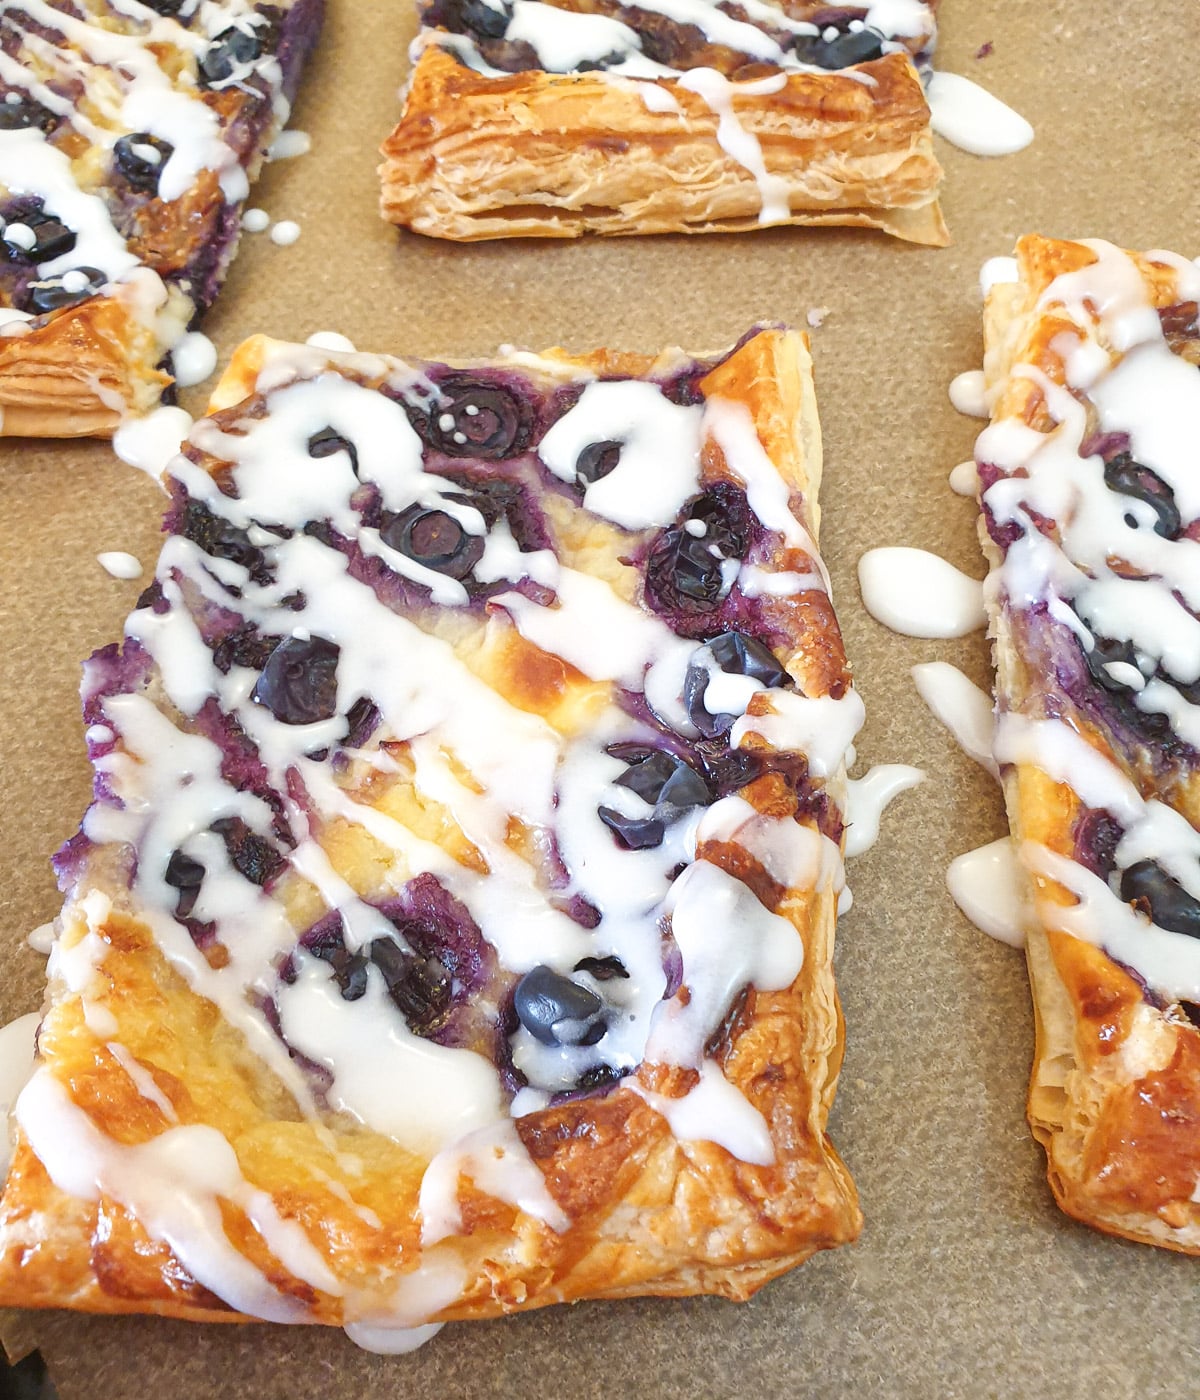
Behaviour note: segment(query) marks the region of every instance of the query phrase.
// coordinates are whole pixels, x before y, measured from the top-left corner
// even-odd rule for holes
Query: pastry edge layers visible
[[[1070,1216],[1107,1233],[1189,1254],[1200,1253],[1200,1027],[1158,1010],[1145,996],[1140,981],[1096,944],[1047,925],[1048,911],[1074,905],[1077,897],[1038,865],[1041,845],[1072,859],[1077,818],[1090,807],[1072,788],[1029,761],[1003,764],[1002,778],[1013,841],[1034,897],[1026,947],[1034,1009],[1035,1044],[1026,1111],[1034,1136],[1046,1151],[1048,1180],[1059,1207]],[[995,284],[985,299],[985,375],[992,422],[1049,420],[1036,379],[1012,372],[1030,364],[1053,383],[1064,384],[1063,351],[1053,344],[1056,335],[1071,334],[1070,317],[1046,294],[1056,279],[1115,255],[1129,259],[1147,305],[1160,308],[1177,303],[1177,269],[1148,255],[1029,235],[1016,248],[1019,281]],[[1100,726],[1025,666],[999,582],[1004,557],[980,515],[978,534],[991,571],[986,591],[1000,717],[1009,711],[1052,717],[1056,700],[1071,727],[1092,750],[1114,763],[1148,799],[1155,791],[1136,755],[1116,749]],[[1200,809],[1184,783],[1173,792],[1195,825]],[[1107,345],[1113,363],[1121,356]]]
[[[589,1181],[589,1152],[576,1146],[582,1123],[597,1131],[596,1101],[584,1099],[519,1121],[521,1135],[561,1200],[569,1199],[577,1221],[565,1235],[459,1182],[465,1234],[446,1242],[464,1252],[476,1282],[461,1300],[434,1313],[438,1321],[484,1316],[576,1298],[708,1292],[741,1299],[812,1253],[855,1238],[861,1222],[851,1180],[823,1133],[843,1050],[843,1026],[830,964],[838,892],[829,883],[791,920],[804,941],[801,975],[786,992],[758,994],[756,1011],[724,1062],[731,1083],[749,1087],[775,1126],[777,1163],[771,1168],[752,1167],[706,1141],[677,1142],[663,1119],[635,1091],[620,1085],[598,1103],[619,1123]],[[242,1318],[188,1277],[166,1246],[150,1238],[124,1208],[111,1201],[81,1202],[54,1187],[22,1136],[3,1202],[0,1238],[5,1245],[0,1285],[8,1302],[29,1306],[64,1306],[107,1312],[150,1311],[199,1320]],[[795,333],[766,332],[750,338],[708,377],[751,408],[758,434],[788,485],[811,505],[821,465],[807,342]],[[554,351],[514,360],[564,375],[662,372],[683,358],[677,351],[653,358],[600,352],[579,357]],[[240,348],[213,396],[214,408],[236,402],[289,352],[319,359],[318,353],[255,338]],[[65,910],[76,948],[92,929],[115,946],[135,946],[146,937],[135,918],[91,912],[78,902]],[[341,1303],[298,1282],[274,1260],[274,1280],[296,1297],[305,1320],[341,1323]],[[186,990],[182,997],[194,1018],[209,1004]],[[795,1081],[776,1091],[779,1063],[789,1067]],[[135,1119],[146,1107],[137,1093],[125,1095]],[[612,1201],[608,1172],[620,1179],[625,1196]],[[21,1268],[24,1245],[40,1235],[40,1244]],[[817,656],[815,678],[825,676],[829,658]],[[227,1226],[245,1237],[248,1227],[227,1218]],[[838,797],[844,769],[827,786]],[[840,656],[836,627],[827,641]],[[637,1199],[658,1204],[638,1214]],[[78,1024],[61,1034],[87,1034]],[[711,1256],[696,1258],[697,1241]],[[797,1088],[803,1104],[788,1101]]]
[[[383,217],[424,234],[464,241],[509,237],[576,237],[588,232],[608,234],[735,232],[759,227],[764,207],[761,180],[723,148],[718,138],[719,112],[677,79],[610,79],[601,75],[528,72],[493,78],[479,75],[433,44],[418,56],[400,122],[382,148]],[[877,228],[905,241],[942,247],[950,241],[937,199],[942,173],[933,152],[928,108],[919,77],[908,56],[894,53],[863,67],[871,87],[838,73],[787,73],[779,91],[757,94],[752,83],[730,85],[730,112],[760,149],[766,179],[778,180],[788,211],[768,220],[773,225],[835,225]],[[651,110],[639,90],[647,86],[666,94],[676,111]]]

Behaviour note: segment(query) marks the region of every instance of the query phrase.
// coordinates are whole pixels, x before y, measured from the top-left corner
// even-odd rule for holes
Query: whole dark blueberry
[[[438,386],[438,397],[430,408],[427,429],[432,444],[446,455],[498,460],[523,452],[528,441],[532,416],[528,405],[509,388],[465,375],[448,375]]]
[[[0,131],[5,131],[38,128],[48,135],[54,131],[62,119],[28,95],[10,92],[0,99]]]
[[[709,657],[723,672],[743,675],[757,680],[769,688],[784,685],[789,678],[771,651],[761,643],[736,631],[729,631],[713,639],[700,649],[697,659],[689,664],[684,681],[683,700],[690,718],[703,735],[710,738],[723,734],[731,728],[736,717],[731,713],[711,714],[705,706],[704,695],[711,678],[710,668],[703,663]]]
[[[574,966],[574,972],[586,972],[597,980],[603,982],[616,978],[627,979],[630,975],[619,959],[614,956],[608,956],[603,958],[585,957]]]
[[[578,484],[585,487],[607,476],[618,467],[623,444],[616,441],[606,440],[585,446],[579,454],[576,464],[576,479]]]
[[[1147,913],[1156,926],[1195,938],[1200,938],[1200,902],[1152,860],[1142,860],[1121,871],[1120,894],[1122,899]]]
[[[1144,502],[1153,509],[1157,518],[1153,527],[1155,533],[1166,539],[1177,539],[1182,529],[1182,518],[1176,505],[1173,489],[1149,468],[1140,463],[1127,452],[1121,452],[1105,463],[1103,480],[1110,490]]]
[[[358,471],[358,460],[356,448],[350,440],[338,433],[331,427],[326,427],[313,434],[308,441],[307,448],[310,458],[321,459],[345,450],[349,455],[352,469],[357,477]]]
[[[255,61],[260,55],[262,47],[258,33],[231,26],[218,34],[211,42],[199,62],[201,87],[210,87],[226,81],[240,68]]]
[[[469,574],[483,553],[484,543],[483,537],[468,534],[454,517],[443,511],[414,506],[387,520],[379,533],[386,544],[418,563],[460,581]]]
[[[622,847],[632,850],[642,850],[658,847],[664,841],[666,822],[658,817],[634,818],[626,816],[610,806],[602,806],[597,809],[600,820],[616,835]]]
[[[468,33],[484,38],[503,39],[512,15],[507,5],[494,7],[483,0],[435,0],[422,15],[424,24],[432,28],[441,27],[456,33]]]
[[[76,232],[49,215],[25,220],[34,235],[34,243],[27,249],[18,244],[10,245],[17,256],[23,255],[34,263],[40,263],[60,256],[73,250],[77,241]]]
[[[337,711],[337,669],[340,649],[336,643],[319,636],[303,638],[293,636],[282,641],[271,654],[254,688],[251,700],[268,708],[279,722],[291,725],[308,725],[331,718]]]
[[[541,1043],[547,1045],[591,1044],[596,1042],[584,1038],[594,1032],[597,1023],[601,1027],[599,1038],[603,1035],[603,1002],[594,992],[541,964],[522,977],[515,990],[515,1008],[522,1025]]]
[[[116,166],[128,184],[134,188],[146,192],[153,193],[157,191],[160,175],[174,149],[172,145],[146,132],[126,134],[117,140],[113,149]]]
[[[25,297],[25,309],[35,314],[44,314],[77,304],[96,294],[108,279],[98,268],[84,267],[58,274],[52,278],[31,283]]]
[[[420,956],[404,949],[391,938],[374,939],[370,946],[370,957],[382,974],[390,997],[415,1034],[429,1035],[444,1022],[451,1003],[452,983],[446,969],[437,958]]]
[[[844,31],[829,41],[818,35],[810,36],[798,35],[795,42],[796,57],[802,62],[828,70],[838,70],[882,57],[884,34],[866,27],[857,31]]]
[[[177,16],[183,5],[184,0],[142,0],[142,3],[159,14],[170,17]]]
[[[711,802],[712,796],[703,778],[686,762],[663,750],[651,750],[642,758],[630,763],[625,772],[616,780],[618,785],[627,787],[649,803],[668,806],[682,811]]]
[[[163,877],[166,883],[179,891],[175,916],[181,919],[189,917],[194,907],[206,872],[203,864],[177,849],[171,854]]]

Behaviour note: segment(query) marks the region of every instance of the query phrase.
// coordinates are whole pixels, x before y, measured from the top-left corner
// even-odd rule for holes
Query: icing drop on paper
[[[952,380],[949,390],[950,401],[957,411],[967,416],[982,418],[988,418],[988,408],[985,393],[984,376],[982,370],[969,370],[961,373]]]
[[[948,889],[963,914],[982,931],[997,940],[1018,948],[1024,946],[1029,918],[1026,874],[1020,868],[1011,838],[1003,837],[983,847],[960,856],[951,862],[946,879]]]
[[[974,82],[953,72],[937,71],[931,74],[926,89],[930,108],[932,130],[971,155],[996,156],[1016,153],[1029,145],[1034,136],[1034,128],[1025,118]]]
[[[119,551],[100,552],[96,557],[102,568],[114,578],[124,580],[131,580],[139,578],[143,571],[140,562],[131,554]]]
[[[870,549],[859,560],[858,573],[861,592],[866,609],[880,622],[903,635],[925,638],[949,638],[962,636],[985,626],[986,619],[981,585],[938,556],[920,549],[899,546]]]

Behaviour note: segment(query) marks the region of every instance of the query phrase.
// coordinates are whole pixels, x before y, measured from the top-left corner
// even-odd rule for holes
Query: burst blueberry
[[[127,183],[134,188],[149,193],[157,192],[160,176],[174,149],[171,144],[147,132],[139,132],[126,135],[118,139],[113,148],[115,164]]]

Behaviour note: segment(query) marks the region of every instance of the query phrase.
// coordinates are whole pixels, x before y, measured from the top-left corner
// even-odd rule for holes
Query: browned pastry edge
[[[155,367],[160,352],[153,332],[132,313],[120,294],[99,296],[36,320],[20,333],[0,337],[0,436],[63,437],[110,437],[126,412],[143,413],[152,407],[172,378]]]
[[[452,1251],[470,1280],[461,1300],[437,1314],[438,1321],[482,1317],[587,1297],[713,1293],[740,1300],[816,1251],[854,1239],[862,1223],[851,1179],[823,1133],[845,1043],[831,965],[837,894],[786,889],[775,907],[794,924],[804,943],[804,963],[795,984],[782,992],[749,992],[710,1046],[725,1075],[765,1117],[776,1147],[776,1162],[766,1167],[744,1163],[711,1142],[675,1140],[666,1121],[627,1085],[517,1119],[518,1132],[572,1227],[561,1234],[459,1178],[463,1229],[435,1249]],[[415,1196],[425,1164],[386,1139],[342,1124],[338,1140],[373,1169],[367,1186],[355,1185],[355,1198],[380,1216],[382,1228],[370,1228],[318,1175],[337,1168],[277,1085],[273,1090],[211,1004],[192,993],[163,957],[138,918],[113,910],[97,927],[108,948],[99,968],[125,1044],[173,1104],[181,1122],[208,1122],[231,1139],[245,1178],[272,1194],[284,1216],[299,1222],[350,1288],[368,1288],[380,1269],[421,1256]],[[111,1199],[83,1202],[57,1190],[19,1132],[14,1165],[0,1202],[0,1305],[65,1306],[100,1312],[152,1312],[191,1319],[229,1320],[238,1316],[191,1278],[167,1247],[151,1238],[127,1209]],[[806,341],[796,333],[762,332],[713,370],[703,388],[748,406],[766,448],[793,490],[793,508],[812,526],[809,497],[821,468]],[[80,999],[58,983],[39,1034],[39,1051],[97,1127],[122,1143],[143,1143],[171,1125],[114,1064],[83,1018]],[[788,665],[809,694],[841,693],[850,682],[832,611],[803,596],[780,601],[776,621],[795,639]],[[343,1304],[290,1276],[238,1208],[222,1206],[228,1240],[316,1321],[339,1324]],[[252,389],[273,345],[257,337],[240,348],[213,398],[218,407]],[[644,373],[672,359],[602,353],[576,358],[554,350],[542,358],[549,370]],[[646,1063],[635,1077],[648,1091],[674,1098],[694,1084],[696,1071]],[[767,775],[742,793],[759,811],[788,816],[796,803],[783,781]],[[700,853],[753,884],[757,864],[732,843],[709,843]],[[66,907],[60,937],[68,947],[88,931],[78,904]],[[725,470],[718,450],[710,442],[702,460],[706,481]],[[797,562],[798,551],[785,551],[784,568]]]
[[[1200,1031],[1179,1014],[1161,1011],[1144,1000],[1139,984],[1100,949],[1045,925],[1051,906],[1074,904],[1074,897],[1058,883],[1039,876],[1033,879],[1036,916],[1028,933],[1027,954],[1035,1011],[1036,1040],[1027,1107],[1031,1130],[1046,1152],[1049,1184],[1060,1207],[1072,1217],[1112,1234],[1188,1253],[1200,1253],[1200,1204],[1193,1198],[1200,1175]],[[1031,379],[1009,377],[1015,364],[1034,364],[1053,381],[1064,384],[1063,358],[1052,342],[1072,324],[1052,306],[1039,311],[1037,301],[1056,276],[1091,264],[1097,255],[1083,244],[1027,236],[1017,244],[1020,284],[999,284],[989,295],[985,312],[986,370],[989,387],[1004,386],[992,411],[993,420],[1014,417],[1043,430],[1050,426],[1040,389]],[[1005,774],[1005,793],[1014,842],[1032,841],[1073,859],[1077,823],[1088,810],[1073,791],[1035,768],[1020,764]],[[1002,707],[1040,717],[1047,679],[1027,675],[1004,610],[992,606],[991,633]],[[1060,696],[1068,723],[1147,794],[1148,770],[1137,754],[1117,752],[1106,734]],[[1172,304],[1172,270],[1133,253],[1155,307]],[[1162,796],[1195,820],[1195,784]],[[998,567],[1001,555],[980,520],[980,537],[991,568]]]
[[[703,99],[671,78],[654,83],[678,103],[680,112],[656,113],[648,110],[637,85],[591,74],[556,75],[535,71],[494,78],[481,76],[433,44],[418,57],[401,121],[382,147],[383,217],[421,233],[462,241],[512,236],[573,237],[585,233],[721,232],[757,228],[763,198],[753,175],[727,155],[717,140],[718,117]],[[855,69],[871,82],[840,73],[789,73],[779,91],[754,96],[735,86],[731,105],[738,120],[760,143],[767,172],[785,182],[791,224],[837,224],[878,228],[907,241],[941,247],[950,240],[936,199],[942,173],[933,153],[928,108],[919,77],[906,54],[895,53]]]

